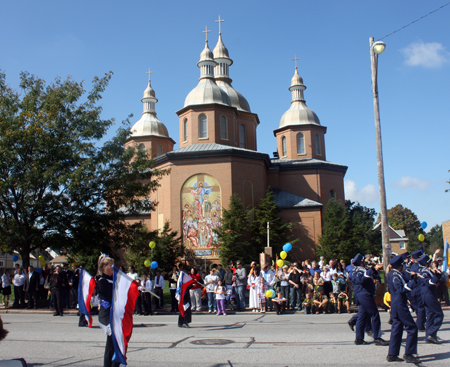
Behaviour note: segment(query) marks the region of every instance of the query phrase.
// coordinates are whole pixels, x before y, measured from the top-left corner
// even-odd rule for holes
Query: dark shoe
[[[58,313],[54,313],[53,316],[59,316],[61,314]]]
[[[402,362],[405,361],[397,356],[391,355],[387,355],[386,360],[389,362]]]
[[[366,342],[362,339],[356,339],[354,343],[357,345],[363,345],[370,344]]]
[[[411,354],[406,354],[402,356],[407,364],[408,363],[420,364],[420,360],[418,358]]]
[[[385,346],[389,345],[389,341],[387,341],[381,338],[376,338],[374,341],[375,345],[381,346]]]
[[[437,339],[437,337],[429,336],[426,340],[427,343],[437,344],[441,344],[442,342]]]
[[[348,321],[348,324],[351,330],[354,331],[354,328],[355,324],[350,321]]]
[[[183,328],[190,328],[190,326],[189,325],[185,323],[185,324],[182,325]]]

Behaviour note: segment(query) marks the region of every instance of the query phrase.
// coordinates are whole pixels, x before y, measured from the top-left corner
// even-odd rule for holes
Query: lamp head
[[[372,46],[375,53],[378,55],[384,52],[385,48],[386,48],[386,44],[384,42],[380,41],[375,41],[377,42],[374,42],[373,46]]]

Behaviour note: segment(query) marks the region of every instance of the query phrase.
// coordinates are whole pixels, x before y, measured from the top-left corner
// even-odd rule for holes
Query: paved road
[[[135,326],[128,351],[128,365],[132,367],[157,366],[172,367],[240,367],[267,366],[276,367],[341,365],[346,366],[393,366],[386,362],[387,347],[371,345],[354,346],[354,334],[347,325],[348,314],[311,315],[295,314],[278,316],[273,314],[247,314],[219,316],[204,314],[194,314],[192,328],[186,329],[177,327],[177,317],[172,315],[134,317]],[[84,366],[88,367],[101,366],[106,338],[95,317],[93,329],[77,327],[78,318],[74,316],[56,317],[46,314],[11,314],[1,314],[6,327],[10,332],[8,336],[0,345],[0,359],[23,357],[32,366]],[[438,337],[449,341],[439,345],[425,344],[424,333],[419,333],[419,353],[423,366],[448,366],[450,361],[450,311],[445,311],[445,320]],[[387,322],[388,314],[381,313],[383,337],[389,340],[390,328]],[[373,340],[367,336],[366,341]]]

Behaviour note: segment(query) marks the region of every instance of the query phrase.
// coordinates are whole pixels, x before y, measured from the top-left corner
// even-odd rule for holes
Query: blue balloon
[[[42,272],[42,269],[38,268],[34,270],[39,274],[43,273]]]
[[[425,221],[421,223],[421,227],[424,229],[426,229],[427,225],[427,221],[426,223]]]
[[[283,247],[283,250],[286,252],[290,252],[288,251],[292,250],[292,245],[290,243],[286,243]]]
[[[151,268],[154,269],[156,269],[158,267],[158,263],[155,261],[154,260],[151,264]]]
[[[14,255],[12,259],[13,259],[14,263],[15,262],[20,258],[16,255]]]

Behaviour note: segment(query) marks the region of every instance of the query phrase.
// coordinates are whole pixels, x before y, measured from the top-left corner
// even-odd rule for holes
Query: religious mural
[[[217,237],[213,231],[213,229],[221,225],[222,212],[221,201],[221,194],[219,182],[212,176],[205,174],[197,174],[189,178],[185,183],[182,189],[181,196],[183,232],[183,242],[187,250],[191,252],[193,256],[210,256],[217,255],[217,250],[213,248],[217,245]]]

